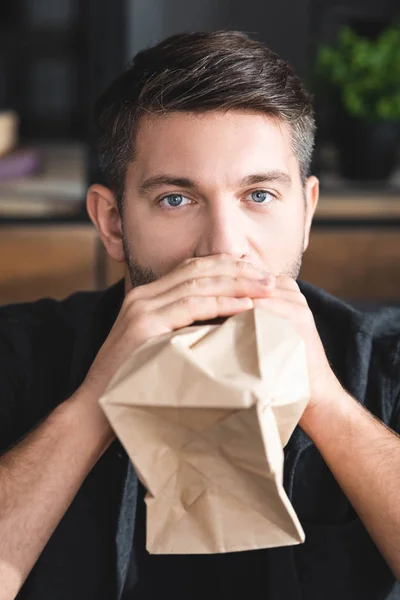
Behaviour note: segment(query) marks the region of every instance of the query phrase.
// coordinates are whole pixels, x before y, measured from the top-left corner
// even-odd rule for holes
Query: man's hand
[[[254,298],[265,298],[273,285],[273,278],[247,261],[234,259],[226,254],[188,260],[163,277],[149,284],[134,288],[127,294],[119,315],[108,337],[97,356],[82,387],[93,398],[97,399],[101,396],[112,376],[134,350],[148,340],[190,325],[195,322],[231,316],[252,308]]]
[[[301,292],[296,282],[291,278],[284,276],[277,276],[265,299],[254,299],[254,307],[264,308],[270,312],[289,320],[305,342],[310,386],[310,400],[300,422],[301,426],[314,408],[324,402],[329,402],[345,393],[340,383],[333,372],[329,364],[310,309],[304,296]]]
[[[343,388],[330,367],[311,312],[296,283],[288,277],[276,277],[275,285],[269,292],[267,298],[254,300],[254,306],[262,307],[277,315],[289,319],[305,342],[310,384],[310,401],[302,416],[299,424],[315,444],[343,491],[358,514],[379,550],[396,577],[400,579],[400,515],[398,507],[400,488],[399,466],[400,462],[400,438],[347,393]]]

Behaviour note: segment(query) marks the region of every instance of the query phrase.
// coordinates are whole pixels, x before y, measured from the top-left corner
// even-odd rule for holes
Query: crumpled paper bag
[[[173,554],[223,553],[304,543],[304,532],[283,487],[283,450],[308,403],[309,391],[304,342],[288,321],[257,308],[232,317],[221,325],[191,326],[151,340],[136,350],[112,379],[100,404],[131,459],[139,478],[147,489],[147,549],[150,553]]]

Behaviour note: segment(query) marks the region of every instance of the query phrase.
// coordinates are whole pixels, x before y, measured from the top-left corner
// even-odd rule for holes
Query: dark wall
[[[361,32],[366,35],[379,33],[379,30],[384,26],[395,16],[396,12],[400,13],[400,5],[399,0],[311,0],[310,9],[310,31],[312,36],[329,43],[334,41],[338,27],[342,24],[350,24]]]
[[[224,28],[238,29],[249,33],[254,37],[264,42],[283,57],[291,62],[299,75],[304,76],[307,72],[315,38],[333,42],[338,26],[344,22],[371,22],[378,27],[385,25],[400,7],[400,0],[126,0],[127,26],[127,61],[139,50],[175,33],[186,31],[203,30],[209,31]]]
[[[231,12],[228,16],[228,23],[237,29],[241,29],[253,34],[255,38],[265,43],[284,58],[290,61],[300,76],[306,73],[308,47],[307,40],[308,36],[309,0],[285,0],[273,1],[251,0],[231,0]]]
[[[292,63],[300,75],[306,70],[308,13],[307,9],[309,0],[281,0],[277,2],[259,0],[127,0],[128,17],[127,22],[127,59],[131,58],[139,50],[175,33],[204,30],[209,31],[227,28],[245,31],[268,45]]]

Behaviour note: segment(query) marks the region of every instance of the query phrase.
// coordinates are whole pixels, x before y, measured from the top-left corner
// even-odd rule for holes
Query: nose
[[[199,236],[195,255],[199,257],[220,254],[227,254],[235,258],[245,260],[249,255],[249,250],[248,241],[245,229],[244,215],[241,215],[237,208],[232,206],[230,201],[226,206],[208,209]]]

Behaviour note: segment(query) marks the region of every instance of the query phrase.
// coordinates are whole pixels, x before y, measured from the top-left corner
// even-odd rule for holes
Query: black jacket
[[[136,474],[119,442],[115,441],[92,470],[41,555],[18,596],[19,600],[125,600],[164,596],[168,598],[193,600],[201,590],[200,597],[239,598],[278,600],[400,600],[400,587],[314,445],[298,426],[285,449],[284,486],[305,530],[306,542],[298,546],[206,557],[170,557],[165,561],[148,557],[137,540],[143,529],[142,499]],[[0,308],[0,452],[6,451],[79,387],[117,315],[123,299],[122,282],[103,292],[78,293],[61,302],[47,299],[32,303]],[[330,363],[343,386],[372,412],[396,431],[400,433],[400,309],[388,309],[373,313],[362,313],[309,285],[299,283],[312,311]],[[140,593],[137,584],[137,565],[144,563],[140,583],[145,591]],[[150,594],[150,578],[157,583],[157,595]],[[137,507],[136,543],[132,552]],[[182,577],[183,592],[175,574]]]

